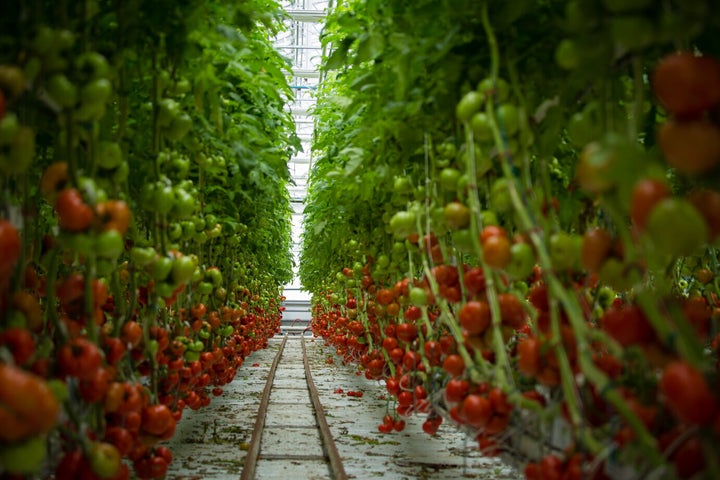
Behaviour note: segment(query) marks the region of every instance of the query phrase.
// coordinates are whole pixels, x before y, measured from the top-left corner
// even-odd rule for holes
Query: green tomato
[[[202,281],[197,284],[196,291],[201,295],[209,295],[213,290],[213,284],[209,282]]]
[[[196,267],[195,263],[190,256],[179,256],[173,260],[173,263],[171,273],[172,282],[176,285],[184,284],[191,280]]]
[[[112,95],[112,84],[108,79],[100,78],[91,81],[82,87],[80,94],[80,98],[83,103],[88,106],[93,105],[106,104]]]
[[[386,268],[389,266],[390,262],[390,258],[385,254],[380,254],[377,258],[377,263],[379,267]]]
[[[176,218],[182,219],[191,217],[197,209],[198,205],[197,200],[184,189],[176,188],[175,187],[174,192],[175,199],[171,213]]]
[[[96,269],[98,277],[105,277],[111,275],[117,265],[117,260],[115,259],[112,260],[104,258],[98,258],[96,264]]]
[[[172,187],[167,185],[157,185],[153,192],[154,194],[152,198],[152,210],[160,214],[168,214],[174,208],[176,201],[176,194]]]
[[[391,219],[389,225],[392,233],[397,237],[404,238],[416,231],[416,216],[414,212],[410,211],[399,211],[394,214]]]
[[[598,140],[602,136],[603,130],[600,113],[600,104],[597,102],[589,102],[583,109],[583,110],[572,115],[567,126],[567,131],[570,139],[575,146],[579,147],[583,147],[590,142]]]
[[[152,278],[157,282],[161,282],[165,280],[171,272],[173,265],[173,258],[166,256],[159,256],[154,262],[149,265],[149,272]]]
[[[514,136],[519,131],[520,123],[520,116],[518,108],[515,105],[507,103],[503,103],[496,109],[496,115],[499,129],[504,132],[506,137]]]
[[[157,340],[153,339],[149,340],[146,346],[146,348],[147,352],[154,356],[156,355],[159,349],[159,343]]]
[[[474,113],[470,120],[470,126],[473,132],[474,138],[476,141],[487,142],[493,140],[493,133],[490,121],[488,115],[482,111]]]
[[[30,166],[35,155],[35,134],[32,128],[25,126],[20,126],[15,136],[10,145],[10,149],[7,156],[0,156],[0,170],[8,174],[23,174]]]
[[[116,259],[124,252],[124,240],[122,235],[116,230],[112,229],[99,233],[95,239],[95,251],[98,256],[109,259]]]
[[[428,295],[424,288],[417,287],[412,287],[409,292],[409,299],[411,304],[417,306],[422,306],[427,305],[428,301]]]
[[[485,101],[485,97],[483,94],[476,91],[470,91],[463,96],[456,106],[456,117],[461,122],[469,122],[473,115],[481,109]]]
[[[506,177],[501,177],[492,182],[490,193],[490,205],[493,210],[499,213],[507,213],[513,210],[513,206],[510,191],[510,182]]]
[[[550,259],[554,268],[560,270],[568,270],[573,269],[580,265],[581,252],[582,248],[582,237],[578,235],[569,234],[565,232],[559,232],[551,235],[549,241],[549,249]]]
[[[193,237],[196,231],[194,222],[192,221],[184,220],[186,221],[181,221],[180,224],[182,227],[183,233],[182,237],[185,239],[189,239]]]
[[[189,172],[190,166],[190,160],[186,156],[182,155],[178,155],[170,162],[169,167],[169,176],[179,180],[186,178]]]
[[[205,272],[205,280],[213,284],[214,287],[218,287],[222,285],[222,273],[219,268],[208,268]]]
[[[48,79],[45,86],[48,94],[56,104],[63,108],[69,108],[74,106],[78,101],[78,91],[76,86],[62,73],[56,73]]]
[[[196,361],[200,359],[200,351],[186,350],[183,354],[184,357],[187,362],[192,362]]]
[[[482,210],[481,213],[481,226],[486,226],[491,225],[495,226],[500,224],[499,223],[497,216],[494,211],[488,210]]]
[[[509,97],[510,87],[505,79],[499,78],[493,83],[493,79],[488,77],[480,81],[477,88],[477,91],[483,94],[488,98],[494,97],[495,104],[505,102]]]
[[[475,241],[469,229],[462,229],[454,231],[451,235],[453,243],[455,247],[459,250],[464,253],[474,253],[475,249]]]
[[[181,112],[181,106],[174,100],[165,98],[158,101],[158,111],[157,122],[159,127],[169,127],[173,121]]]
[[[24,314],[18,310],[10,310],[10,311],[3,320],[5,326],[9,328],[27,328],[27,320]]]
[[[186,136],[193,126],[192,118],[186,112],[181,112],[179,115],[173,118],[171,123],[165,131],[165,134],[170,141],[181,141]]]
[[[123,184],[128,177],[129,173],[129,165],[127,162],[123,161],[115,170],[112,174],[111,179],[116,184]]]
[[[0,65],[0,89],[1,87],[7,97],[15,97],[21,95],[26,87],[26,81],[24,73],[19,67],[9,64]]]
[[[629,139],[625,136],[612,133],[608,133],[599,141],[590,143],[583,148],[575,173],[578,182],[583,189],[595,194],[601,194],[613,189],[635,181],[637,172],[642,168],[644,163],[645,153],[641,146],[633,139]]]
[[[573,70],[580,66],[582,55],[580,48],[575,40],[571,39],[563,39],[556,48],[555,53],[555,60],[558,66],[566,70]]]
[[[220,236],[222,233],[222,227],[220,224],[216,224],[215,227],[205,231],[206,234],[208,239],[216,238]]]
[[[161,281],[154,284],[154,288],[159,297],[163,298],[167,298],[172,296],[176,287],[177,286],[167,281]]]
[[[94,251],[95,243],[94,239],[89,234],[83,233],[69,233],[61,235],[58,239],[60,244],[65,246],[69,250],[74,253],[83,254]]]
[[[681,198],[670,197],[664,199],[657,203],[650,213],[646,223],[646,235],[651,239],[659,253],[670,256],[688,256],[694,253],[707,242],[709,235],[707,224],[704,218],[690,202]]]
[[[76,67],[82,74],[86,78],[90,80],[110,77],[110,68],[107,59],[101,54],[94,51],[93,51],[80,54],[75,61]]]
[[[454,168],[447,167],[442,169],[439,176],[439,182],[441,187],[446,190],[453,192],[457,189],[458,181],[462,174],[458,169]]]
[[[203,279],[204,274],[201,268],[198,266],[196,266],[193,272],[191,279],[192,282],[197,282]],[[197,265],[197,262],[195,262],[196,264]]]
[[[393,183],[393,189],[395,193],[400,194],[405,194],[409,193],[413,191],[413,184],[407,176],[395,176]]]
[[[102,141],[98,143],[96,160],[99,167],[108,170],[112,170],[117,168],[122,164],[123,160],[122,152],[119,143],[108,141]]]
[[[440,144],[439,144],[437,148],[437,152],[440,158],[444,160],[450,160],[454,159],[457,154],[457,148],[453,141],[446,141]]]
[[[74,46],[75,42],[75,33],[71,31],[66,29],[57,30],[55,36],[55,44],[60,52],[66,51],[70,49]]]
[[[0,470],[13,474],[23,474],[30,475],[36,473],[43,467],[47,454],[46,439],[46,435],[38,435],[22,440],[16,443],[4,444],[0,451]]]
[[[509,264],[506,268],[506,270],[511,277],[515,279],[524,279],[528,277],[532,274],[535,264],[535,257],[533,249],[529,244],[522,242],[514,243],[511,247],[511,259]]]
[[[177,222],[173,222],[168,225],[167,233],[168,237],[171,241],[177,241],[182,237],[183,231],[181,224]]]
[[[89,457],[91,469],[99,478],[112,478],[117,474],[121,466],[121,455],[115,445],[107,442],[94,442],[90,448]]]
[[[136,247],[131,248],[129,253],[132,262],[139,268],[143,268],[149,265],[154,261],[157,256],[157,253],[154,248],[150,247]]]
[[[620,292],[629,290],[642,279],[637,269],[633,268],[627,268],[624,262],[616,258],[609,258],[603,263],[598,272],[598,278],[600,283],[611,288],[616,291]]]
[[[14,140],[20,130],[20,124],[17,115],[13,112],[6,112],[4,116],[0,120],[0,145],[8,145]]]

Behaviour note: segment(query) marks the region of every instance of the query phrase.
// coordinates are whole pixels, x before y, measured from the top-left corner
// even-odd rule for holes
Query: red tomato
[[[73,376],[82,379],[89,379],[93,377],[102,364],[102,354],[100,349],[92,342],[84,338],[74,338],[60,348],[57,355],[57,360],[59,369],[64,375]]]
[[[35,341],[33,336],[28,329],[17,327],[9,327],[0,334],[0,345],[7,347],[13,355],[14,361],[17,365],[23,365],[35,354]]]
[[[463,283],[467,290],[469,295],[473,296],[484,291],[486,287],[486,281],[484,273],[481,267],[475,267],[470,269],[464,274],[463,279]]]
[[[660,103],[669,111],[681,117],[695,117],[714,106],[720,102],[720,64],[714,58],[707,56],[696,56],[690,52],[678,52],[667,56],[660,60],[652,74],[651,81],[654,92]]]
[[[475,394],[469,394],[463,401],[461,405],[460,414],[461,418],[464,418],[468,424],[476,428],[481,428],[485,426],[489,420],[492,413],[492,407],[488,398]]]
[[[64,230],[71,232],[81,232],[87,230],[90,226],[92,222],[94,214],[92,208],[86,204],[78,190],[73,188],[68,188],[59,193],[55,202],[55,208],[58,214],[58,220],[60,227]]]
[[[412,324],[405,322],[407,323],[402,323],[397,326],[396,331],[397,338],[402,341],[410,343],[417,338],[418,334],[418,330],[416,326]]]
[[[491,317],[490,308],[487,302],[483,300],[484,301],[469,301],[462,307],[458,315],[461,326],[471,335],[480,335],[491,325]]]
[[[511,327],[516,330],[526,324],[527,314],[518,297],[511,293],[503,293],[498,296],[501,318],[502,323]]]
[[[503,235],[494,235],[482,241],[483,257],[488,266],[498,269],[504,268],[509,264],[512,257],[511,252],[511,244],[509,239]]]
[[[518,369],[522,374],[529,376],[533,376],[537,374],[540,368],[540,342],[537,338],[531,337],[520,340],[517,345]]]
[[[607,310],[599,320],[600,327],[622,345],[626,346],[644,344],[652,341],[655,337],[655,333],[652,326],[646,318],[640,307],[633,305],[625,305],[620,307],[613,307]]]
[[[586,231],[583,238],[581,257],[581,262],[584,268],[589,272],[597,272],[612,250],[612,245],[613,241],[611,236],[607,230],[599,228],[592,228]]]
[[[463,360],[461,356],[456,354],[451,354],[446,357],[443,363],[443,369],[448,372],[451,376],[455,377],[459,377],[464,373],[465,369],[465,365]]]
[[[20,236],[16,228],[8,220],[0,219],[0,290],[3,290],[9,283],[9,279],[20,256],[21,250],[21,243]]]
[[[438,341],[430,340],[425,342],[423,349],[425,356],[431,366],[435,366],[439,365],[441,360],[442,350],[440,343]]]
[[[657,134],[658,143],[669,165],[686,174],[695,175],[709,171],[720,163],[720,129],[714,123],[703,120],[681,121],[667,120],[660,128]]]
[[[711,239],[717,238],[720,234],[720,192],[718,191],[704,188],[700,188],[692,191],[687,198],[700,213],[707,223]]]
[[[666,366],[659,384],[660,389],[671,412],[681,420],[687,423],[700,425],[710,423],[714,418],[718,409],[718,403],[711,391],[703,374],[688,363],[681,361],[676,361]]]
[[[166,405],[160,404],[145,407],[142,412],[142,429],[148,433],[157,436],[161,435],[169,429],[175,422],[172,416],[172,413]]]
[[[449,403],[457,403],[462,401],[469,393],[470,388],[469,384],[466,380],[462,380],[457,378],[454,378],[449,380],[445,388],[445,400]]]

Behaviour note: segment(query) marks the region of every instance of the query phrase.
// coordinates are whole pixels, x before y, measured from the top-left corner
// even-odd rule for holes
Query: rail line
[[[261,480],[267,478],[285,478],[291,474],[296,477],[301,473],[309,478],[326,478],[336,480],[344,480],[348,478],[328,425],[320,399],[312,377],[303,335],[291,336],[286,334],[272,363],[262,395],[254,428],[240,480]]]

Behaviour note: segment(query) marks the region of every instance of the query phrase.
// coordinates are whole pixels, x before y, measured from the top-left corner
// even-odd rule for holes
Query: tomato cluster
[[[715,478],[720,470],[711,453],[719,441],[718,341],[720,305],[718,241],[720,70],[716,8],[705,0],[684,2],[573,0],[556,2],[458,2],[458,11],[390,4],[382,17],[360,1],[331,17],[332,25],[352,25],[356,18],[369,18],[358,31],[331,30],[327,37],[335,49],[327,61],[330,72],[343,54],[354,66],[328,81],[320,95],[315,146],[319,156],[312,181],[301,277],[315,292],[314,330],[369,378],[385,383],[392,415],[426,414],[423,430],[434,435],[441,421],[451,421],[477,440],[479,448],[517,463],[527,478],[631,478],[657,474],[669,478]],[[368,62],[366,37],[380,52]],[[338,94],[352,98],[346,106],[332,103]],[[379,185],[370,195],[363,186],[371,181]],[[338,273],[319,279],[321,268]],[[464,35],[447,35],[452,26]],[[397,59],[412,58],[413,68]],[[348,121],[337,129],[336,117]],[[412,27],[399,20],[413,17]]]
[[[102,0],[85,4],[15,3],[4,8],[0,21],[0,281],[0,477],[6,478],[105,479],[165,478],[173,454],[162,443],[172,438],[186,408],[202,409],[232,381],[247,355],[268,345],[267,340],[278,332],[283,309],[281,287],[291,279],[290,226],[285,221],[267,222],[268,217],[285,218],[290,207],[282,168],[297,144],[289,114],[283,111],[287,82],[280,68],[285,62],[262,38],[266,28],[250,20],[226,27],[232,38],[214,36],[224,18],[242,19],[241,7],[221,7],[214,2],[136,2],[128,6]],[[232,63],[264,79],[237,78],[238,71],[215,72],[220,62]],[[248,12],[271,15],[276,6],[251,3]],[[261,118],[271,123],[249,134],[243,127]]]

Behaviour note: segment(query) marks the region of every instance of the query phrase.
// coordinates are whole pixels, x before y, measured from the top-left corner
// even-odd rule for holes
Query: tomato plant
[[[0,451],[3,473],[57,472],[57,478],[128,478],[131,464],[138,478],[164,477],[173,455],[161,448],[147,447],[171,438],[185,407],[202,408],[230,382],[247,354],[267,346],[267,339],[277,332],[283,309],[281,289],[292,277],[287,161],[300,146],[290,114],[283,108],[292,95],[284,73],[287,63],[265,39],[279,26],[278,6],[254,2],[241,6],[191,2],[182,6],[147,1],[124,6],[103,2],[79,15],[73,5],[40,5],[30,13],[20,4],[6,8],[0,21],[0,167],[3,191],[0,200],[0,329],[3,441]],[[254,15],[268,16],[258,24]]]
[[[497,451],[546,404],[556,408],[549,421],[569,423],[569,449],[557,455],[524,452],[527,478],[610,478],[615,466],[637,472],[656,469],[669,475],[720,474],[696,446],[711,450],[715,437],[695,436],[676,458],[657,441],[691,420],[674,391],[684,380],[712,423],[717,415],[716,354],[705,349],[712,308],[717,308],[718,164],[718,47],[709,39],[718,33],[717,26],[678,7],[658,14],[654,1],[607,1],[537,3],[461,1],[450,10],[437,5],[388,2],[380,15],[368,2],[351,1],[329,14],[323,41],[328,50],[316,111],[319,120],[312,143],[317,156],[310,175],[300,269],[302,284],[313,293],[313,329],[347,362],[356,361],[368,378],[385,378],[398,414],[421,413],[415,387],[420,383],[432,404],[422,430],[435,435],[438,415],[461,426],[488,452]],[[358,348],[342,318],[363,324],[367,343]],[[669,371],[665,380],[656,376],[675,361],[694,369],[692,375]],[[369,35],[382,50],[370,60],[360,47]],[[365,299],[351,310],[332,297]],[[617,456],[602,462],[608,446]],[[404,338],[410,324],[418,333]],[[391,432],[389,421],[380,430]]]

